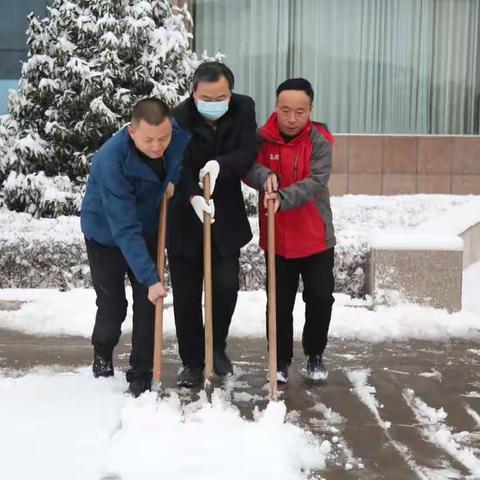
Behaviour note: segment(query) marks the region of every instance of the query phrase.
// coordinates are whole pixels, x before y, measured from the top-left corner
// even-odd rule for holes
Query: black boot
[[[232,364],[230,360],[224,351],[214,350],[213,355],[213,362],[215,374],[220,377],[224,377],[230,374],[233,374],[233,368]]]
[[[192,365],[185,365],[182,369],[177,376],[177,386],[191,388],[201,384],[203,377],[203,367]]]
[[[94,359],[92,367],[93,374],[95,378],[102,377],[109,377],[114,375],[114,372],[112,359],[112,355],[107,356],[103,356],[98,353],[94,351]]]
[[[131,381],[130,380],[128,392],[136,398],[140,396],[143,393],[150,390],[151,388],[151,379],[149,378],[138,378]]]

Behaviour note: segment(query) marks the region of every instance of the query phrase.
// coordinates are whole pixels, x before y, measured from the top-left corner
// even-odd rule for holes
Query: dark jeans
[[[169,264],[172,287],[176,330],[179,347],[179,354],[184,365],[204,366],[204,334],[202,308],[203,265],[203,254],[200,250],[194,258],[188,258],[177,256],[169,256]],[[227,258],[221,258],[216,249],[212,247],[212,305],[213,327],[213,349],[224,352],[229,328],[236,304],[239,285],[239,253]]]
[[[125,275],[128,275],[132,287],[133,297],[133,317],[132,348],[130,358],[130,368],[127,372],[127,380],[130,382],[136,379],[151,377],[153,358],[154,320],[154,306],[148,299],[148,288],[138,282],[129,267],[121,251],[118,247],[105,246],[91,240],[86,240],[87,253],[96,297],[97,313],[91,341],[96,352],[104,357],[112,354],[114,348],[118,343],[121,333],[121,325],[125,319],[127,311],[127,302],[125,292]],[[155,251],[156,245],[147,245],[153,260],[156,256]]]
[[[305,303],[305,321],[302,338],[303,347],[305,355],[316,354],[322,355],[327,345],[328,333],[334,299],[333,295],[334,285],[333,269],[334,259],[334,249],[332,248],[324,252],[307,257],[292,259],[276,256],[276,313],[277,335],[277,361],[290,364],[293,354],[293,310],[301,274],[304,287],[303,294],[303,299]],[[267,322],[267,339],[268,337],[268,320]]]

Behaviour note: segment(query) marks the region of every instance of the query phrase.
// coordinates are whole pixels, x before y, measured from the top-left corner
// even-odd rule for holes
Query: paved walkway
[[[326,357],[330,375],[324,386],[307,385],[299,374],[302,359],[301,346],[295,344],[295,360],[292,365],[290,382],[280,390],[289,412],[289,419],[332,443],[332,450],[326,471],[312,473],[311,478],[335,480],[360,479],[387,479],[392,480],[466,478],[472,473],[460,455],[437,444],[431,433],[442,426],[449,429],[460,450],[468,448],[480,459],[480,342],[451,341],[447,343],[423,342],[369,344],[335,339],[329,345]],[[54,365],[67,370],[90,364],[92,352],[88,339],[80,337],[38,337],[0,329],[0,369],[4,375],[16,375],[39,365]],[[228,350],[237,370],[232,385],[232,400],[247,418],[252,418],[254,405],[261,407],[266,404],[265,343],[263,339],[247,339],[231,338]],[[433,408],[443,408],[448,415],[441,425],[425,423],[415,415],[415,409],[407,400],[409,393]],[[174,389],[179,362],[174,338],[166,338],[163,386]],[[115,362],[118,373],[128,368],[129,335],[124,335],[115,353]],[[182,392],[186,400],[197,394]],[[362,376],[363,369],[369,369],[369,377]],[[368,386],[362,388],[362,378],[366,379]],[[466,431],[463,436],[454,435]]]

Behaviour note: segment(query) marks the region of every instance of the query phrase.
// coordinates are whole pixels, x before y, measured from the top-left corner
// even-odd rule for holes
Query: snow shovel
[[[203,233],[203,249],[204,271],[204,320],[205,342],[205,359],[204,382],[204,389],[207,395],[208,400],[210,403],[213,391],[213,386],[212,382],[214,373],[213,366],[213,331],[212,308],[212,278],[211,255],[211,230],[210,215],[204,212]],[[210,177],[208,173],[203,180],[203,196],[208,205],[210,199]]]
[[[275,255],[275,222],[274,199],[268,200],[268,295],[268,357],[269,379],[269,394],[270,400],[276,400],[277,394],[277,343],[276,320],[276,288]]]
[[[152,391],[156,391],[160,394],[162,392],[161,377],[162,354],[163,348],[163,319],[164,297],[159,297],[156,302],[155,307],[154,347],[152,385]],[[157,258],[157,269],[160,281],[164,286],[165,259],[166,233],[167,207],[168,200],[166,192],[163,197],[159,222],[159,226]]]

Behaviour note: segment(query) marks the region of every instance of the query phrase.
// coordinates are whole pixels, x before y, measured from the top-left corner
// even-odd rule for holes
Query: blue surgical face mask
[[[213,102],[209,102],[202,100],[198,100],[197,105],[197,110],[202,116],[208,120],[217,120],[223,116],[228,110],[229,104],[228,100]]]

